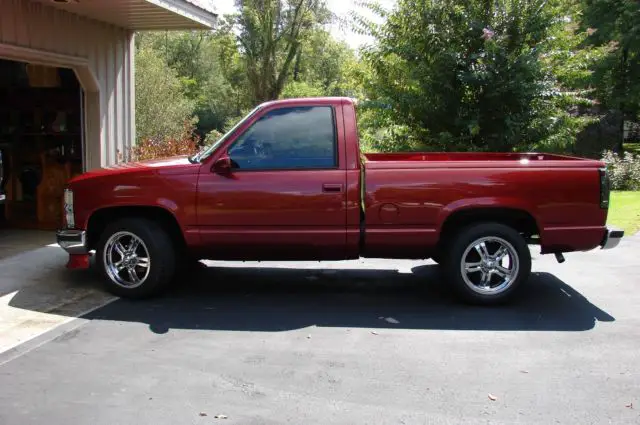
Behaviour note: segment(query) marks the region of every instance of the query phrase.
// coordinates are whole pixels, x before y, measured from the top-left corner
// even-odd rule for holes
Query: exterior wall
[[[131,31],[79,16],[39,3],[22,0],[0,0],[0,55],[12,59],[73,68],[85,90],[85,168],[90,169],[110,165],[126,159],[126,153],[135,139],[134,92],[134,37]]]

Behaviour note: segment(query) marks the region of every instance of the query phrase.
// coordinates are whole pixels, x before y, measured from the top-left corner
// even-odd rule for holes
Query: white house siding
[[[43,53],[41,62],[60,66],[67,65],[75,70],[85,90],[85,168],[90,169],[115,164],[123,159],[135,138],[134,115],[134,56],[133,32],[128,30],[79,16],[47,5],[26,0],[0,0],[0,55],[19,61],[21,52],[29,52],[31,62],[38,52]],[[69,58],[71,65],[64,63]]]

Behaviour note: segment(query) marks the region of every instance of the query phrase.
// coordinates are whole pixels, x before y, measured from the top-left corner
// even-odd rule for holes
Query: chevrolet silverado
[[[355,103],[349,98],[310,98],[272,101],[259,105],[216,142],[193,156],[125,163],[84,173],[69,182],[64,199],[64,226],[57,233],[58,244],[70,254],[69,268],[87,268],[92,254],[109,290],[122,297],[140,298],[155,294],[199,259],[280,261],[299,260],[342,260],[366,257],[436,260],[448,282],[464,300],[488,305],[510,299],[527,282],[531,268],[530,246],[539,245],[541,254],[553,254],[562,262],[562,253],[615,247],[624,233],[606,226],[610,189],[605,166],[601,161],[542,153],[422,153],[364,154],[360,151]]]

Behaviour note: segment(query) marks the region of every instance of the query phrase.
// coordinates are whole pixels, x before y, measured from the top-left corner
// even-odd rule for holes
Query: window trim
[[[289,109],[290,110],[309,108],[327,108],[330,110],[333,130],[333,151],[334,165],[329,167],[311,167],[289,168],[253,168],[249,169],[245,168],[232,168],[232,173],[243,172],[260,172],[283,171],[320,171],[324,170],[328,171],[340,169],[339,147],[337,122],[336,115],[336,111],[334,105],[318,105],[311,104],[307,105],[283,106],[266,110],[263,115],[259,117],[232,141],[226,148],[227,155],[232,159],[229,153],[231,149],[239,140],[243,136],[264,116],[274,111]]]

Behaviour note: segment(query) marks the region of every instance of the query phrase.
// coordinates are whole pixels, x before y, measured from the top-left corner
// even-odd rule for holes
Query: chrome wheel
[[[462,277],[467,286],[474,291],[481,294],[492,295],[498,294],[508,289],[518,277],[519,269],[519,259],[516,251],[512,244],[499,237],[483,237],[472,242],[465,250],[460,264]]]
[[[149,275],[151,263],[151,259],[147,247],[142,239],[130,232],[124,231],[119,231],[111,236],[106,242],[103,257],[104,266],[107,273],[111,280],[118,285],[128,289],[135,288],[143,284],[147,279]]]

